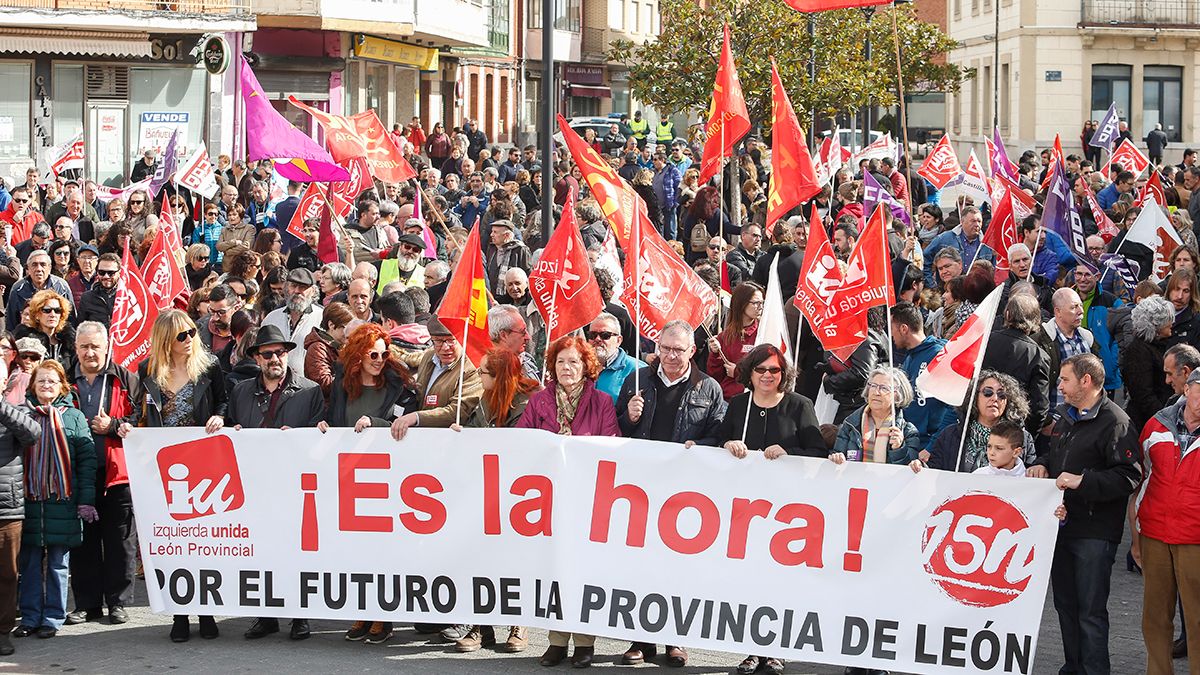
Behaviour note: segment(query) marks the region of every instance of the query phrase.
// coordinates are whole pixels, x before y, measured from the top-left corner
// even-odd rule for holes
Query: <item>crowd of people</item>
[[[1190,243],[1176,250],[1162,283],[1144,278],[1131,290],[1118,275],[1095,273],[1034,213],[1020,222],[1021,240],[1006,251],[1010,272],[997,276],[994,251],[981,242],[992,216],[988,204],[949,203],[903,162],[870,159],[841,169],[809,206],[766,223],[769,150],[751,138],[734,157],[740,180],[698,184],[699,145],[641,127],[640,137],[590,139],[647,203],[652,222],[723,303],[702,326],[672,320],[654,342],[642,337],[615,292],[620,281],[604,261],[608,223],[565,148],[545,159],[532,147],[493,147],[469,121],[451,134],[439,123],[427,135],[416,120],[399,133],[419,177],[407,184],[381,184],[361,195],[341,232],[337,262],[321,262],[319,221],[304,221],[300,239],[287,232],[302,186],[291,182],[273,199],[270,162],[220,159],[218,196],[210,202],[169,185],[157,196],[142,190],[105,202],[91,181],[59,177],[45,183],[32,168],[25,183],[0,190],[0,280],[5,298],[0,421],[0,629],[0,655],[14,652],[9,636],[51,638],[65,625],[94,621],[126,622],[136,583],[138,545],[121,441],[144,427],[384,429],[401,443],[410,428],[532,428],[564,435],[620,436],[723,448],[735,458],[801,456],[936,470],[1053,479],[1065,495],[1051,577],[1068,672],[1109,673],[1107,601],[1113,562],[1128,527],[1127,568],[1145,575],[1144,630],[1149,673],[1172,673],[1172,658],[1200,650],[1200,586],[1196,586],[1198,462],[1191,452],[1200,437],[1200,301],[1193,223],[1200,225],[1200,166],[1189,149],[1181,166],[1159,166],[1171,222]],[[863,182],[868,176],[913,209],[914,226],[889,218],[888,235],[897,305],[868,311],[868,338],[844,361],[824,351],[792,302],[784,302],[795,350],[758,343],[768,276],[775,267],[786,299],[795,293],[811,227],[823,227],[844,266],[864,227]],[[111,362],[108,329],[125,249],[141,261],[162,224],[160,208],[172,209],[190,290],[154,322],[148,356],[131,372]],[[606,306],[585,328],[550,343],[527,280],[549,232],[541,221],[542,200],[551,199],[557,220],[569,197]],[[1153,252],[1123,239],[1139,208],[1133,204],[1138,178],[1117,165],[1105,176],[1094,161],[1069,154],[1064,161],[1083,213],[1089,254],[1115,251],[1148,260]],[[915,389],[917,376],[998,284],[1004,293],[999,316],[968,403],[956,409]],[[436,314],[469,233],[478,227],[488,280],[490,351],[476,364]],[[421,625],[466,652],[489,648],[518,653],[529,645],[526,627]],[[594,636],[553,632],[540,664],[585,667],[594,661]],[[1019,158],[1020,186],[1039,201],[1049,155],[1028,151]],[[366,616],[349,627],[344,638],[378,645],[393,637],[393,624]],[[1121,232],[1108,242],[1098,234],[1082,185],[1093,187]],[[739,674],[784,672],[782,659],[749,655],[736,666]],[[619,660],[636,665],[657,657],[658,645],[634,642]],[[278,619],[260,618],[244,635],[256,640],[282,630]],[[190,640],[190,617],[175,616],[169,639]],[[689,657],[682,646],[665,645],[665,664],[682,667]],[[201,616],[197,634],[210,640],[221,633],[215,618]],[[296,617],[287,628],[291,640],[309,637],[309,621]],[[1187,632],[1176,640],[1172,627],[1178,598]],[[541,194],[541,172],[554,171],[554,194]],[[157,161],[150,153],[136,170],[146,174]],[[426,227],[435,235],[436,256],[426,249]],[[77,607],[66,611],[68,579]],[[424,220],[414,218],[419,189]]]

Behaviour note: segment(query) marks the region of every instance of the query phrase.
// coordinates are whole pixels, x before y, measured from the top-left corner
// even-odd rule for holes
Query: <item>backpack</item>
[[[691,252],[696,253],[704,253],[711,238],[706,225],[703,221],[699,221],[694,224],[690,233],[690,240],[689,238]]]

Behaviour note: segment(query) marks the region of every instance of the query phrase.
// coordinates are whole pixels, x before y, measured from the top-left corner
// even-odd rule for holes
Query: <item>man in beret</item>
[[[303,373],[305,357],[304,340],[320,323],[322,312],[314,308],[317,298],[314,276],[310,270],[304,267],[290,270],[285,284],[286,304],[270,312],[263,320],[263,327],[274,326],[295,345],[288,353],[288,365],[294,372]]]

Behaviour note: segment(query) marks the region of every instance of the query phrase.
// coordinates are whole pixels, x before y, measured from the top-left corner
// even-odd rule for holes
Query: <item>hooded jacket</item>
[[[422,352],[431,346],[431,338],[426,326],[416,323],[393,326],[388,332],[391,345],[405,352]]]
[[[1150,419],[1141,433],[1140,444],[1145,477],[1139,489],[1136,500],[1138,530],[1141,534],[1171,545],[1200,545],[1200,493],[1196,490],[1200,482],[1200,439],[1185,447],[1181,447],[1176,430],[1176,422],[1187,403],[1182,398],[1174,404],[1163,409]]]
[[[338,352],[341,347],[327,332],[319,328],[314,328],[304,340],[305,355],[304,376],[318,385],[328,400],[331,385],[334,378],[334,369],[338,359]]]
[[[29,410],[23,406],[14,405],[4,400],[0,400],[0,520],[20,520],[24,518],[24,472],[23,467],[24,449],[39,441],[41,432],[40,424],[30,415]]]
[[[938,399],[931,397],[926,397],[918,391],[913,402],[905,411],[907,422],[914,426],[919,438],[917,446],[918,450],[926,448],[941,428],[941,423],[949,406]],[[927,335],[925,340],[909,351],[902,362],[902,367],[915,391],[917,378],[927,365],[940,351],[947,341],[942,338]]]

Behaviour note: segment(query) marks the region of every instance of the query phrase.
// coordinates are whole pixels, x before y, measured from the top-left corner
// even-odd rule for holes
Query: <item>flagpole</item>
[[[642,222],[639,216],[638,210],[643,203],[639,196],[634,198],[634,239],[633,246],[635,258],[635,268],[634,289],[636,324],[634,346],[637,360],[641,360],[641,341],[642,303],[640,289],[640,238]],[[640,392],[640,368],[636,368],[634,372],[635,378],[635,392]]]
[[[461,426],[462,399],[465,375],[465,369],[468,358],[467,353],[467,346],[468,334],[470,323],[470,310],[464,319],[464,326],[463,339],[461,344],[462,348],[462,352],[460,356],[460,371],[458,383],[458,399],[456,407],[456,425]]]
[[[971,385],[967,391],[966,407],[963,416],[962,424],[963,428],[960,437],[960,442],[953,467],[949,470],[952,472],[958,472],[966,437],[970,424],[970,417],[976,395],[976,390],[978,383],[979,368],[976,368],[971,381]]]
[[[896,15],[898,7],[894,4],[891,11],[896,57],[898,93],[899,93],[898,104],[903,146],[903,154],[905,161],[905,171],[903,175],[904,179],[908,181],[908,172],[911,168],[911,160],[909,154],[905,98],[901,63],[901,55],[900,40],[898,32],[898,21]],[[911,190],[906,190],[906,201],[905,205],[907,212],[911,215],[913,211],[912,207]]]
[[[718,163],[720,166],[718,173],[718,180],[719,200],[723,201],[724,197],[724,187],[725,179],[723,161],[724,163],[724,145],[725,127],[723,122],[720,129],[720,143]],[[719,330],[722,326],[721,317],[721,299],[718,291],[717,296],[717,326]],[[724,239],[724,223],[725,217],[718,218],[719,235],[723,247]],[[722,258],[725,252],[722,249]],[[718,266],[718,273],[721,271]]]
[[[888,356],[889,378],[893,379],[891,369],[895,368],[894,361],[891,320],[891,304],[886,296],[888,287],[892,285],[891,268],[889,264],[887,277],[885,281],[885,306]],[[886,227],[881,236],[884,260],[890,260],[890,251],[888,245],[888,233]],[[896,413],[895,394],[891,398],[891,419],[895,425]],[[875,207],[879,210],[883,205]]]

